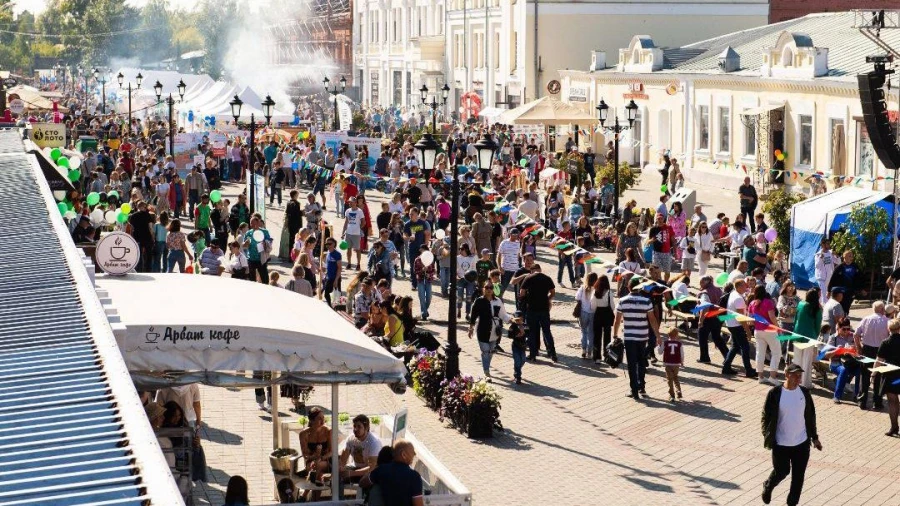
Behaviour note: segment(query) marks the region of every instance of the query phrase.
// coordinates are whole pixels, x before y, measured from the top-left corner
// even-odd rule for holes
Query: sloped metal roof
[[[146,422],[135,423],[134,391],[124,370],[113,367],[108,343],[112,338],[101,340],[92,322],[98,315],[85,309],[85,282],[91,283],[85,272],[73,272],[71,257],[76,252],[70,238],[60,236],[61,218],[51,216],[52,195],[24,148],[19,131],[0,131],[0,228],[5,232],[0,248],[0,291],[4,298],[0,310],[0,505],[46,505],[117,504],[122,505],[181,504],[180,498],[171,494],[172,490],[161,491],[165,501],[156,501],[149,484],[159,482],[159,476],[148,479],[148,473],[168,473],[161,455],[152,455],[146,443],[156,441]],[[130,399],[115,394],[130,386]],[[18,142],[19,153],[11,152]]]

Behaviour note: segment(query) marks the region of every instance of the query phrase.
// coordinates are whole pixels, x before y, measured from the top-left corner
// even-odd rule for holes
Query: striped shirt
[[[623,314],[623,322],[624,326],[623,335],[624,340],[641,341],[647,341],[650,333],[648,314],[652,309],[652,305],[650,299],[637,294],[629,294],[619,299],[617,308],[617,312]]]

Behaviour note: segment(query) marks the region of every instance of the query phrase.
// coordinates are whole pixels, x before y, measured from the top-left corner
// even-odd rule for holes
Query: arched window
[[[640,62],[640,48],[636,46],[633,50],[632,55],[632,63],[635,64],[639,64]]]
[[[793,66],[793,52],[790,46],[785,46],[782,52],[782,67],[789,67]]]

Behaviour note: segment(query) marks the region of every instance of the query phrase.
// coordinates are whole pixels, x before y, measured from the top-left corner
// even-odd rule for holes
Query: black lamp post
[[[446,378],[451,379],[459,375],[459,355],[460,349],[457,342],[457,278],[456,274],[458,266],[458,225],[460,202],[460,184],[458,170],[454,167],[451,183],[450,256],[450,272],[448,334],[445,350],[447,359],[446,366]],[[498,144],[493,140],[489,133],[485,133],[482,139],[474,143],[477,151],[479,167],[483,170],[490,169],[495,154],[499,148]]]
[[[102,84],[102,114],[106,115],[106,104],[105,85],[107,81],[107,77],[105,69],[102,71],[98,68],[94,68],[93,73],[95,80]]]
[[[617,221],[619,214],[619,134],[624,131],[631,129],[635,120],[638,107],[632,99],[625,107],[628,126],[620,125],[617,111],[615,114],[614,125],[610,127],[605,127],[605,121],[607,120],[610,107],[601,99],[600,103],[596,108],[598,112],[600,124],[604,131],[614,133],[614,185],[615,189],[614,196],[613,222]]]
[[[174,107],[175,101],[170,92],[166,100],[168,106],[169,124],[168,128],[169,136],[169,147],[170,154],[174,159],[174,140],[176,125],[174,114]],[[158,101],[162,102],[162,94],[163,86],[158,80],[153,87],[156,94]],[[177,90],[181,99],[183,99],[186,88],[186,84],[181,79],[177,86]]]
[[[426,85],[424,83],[419,91],[421,94],[421,101],[423,106],[432,108],[432,134],[437,134],[436,127],[436,111],[441,107],[446,105],[450,89],[446,83],[441,89],[442,97],[442,102],[438,104],[436,95],[433,95],[430,103],[427,102],[427,95],[429,91]]]
[[[117,76],[117,78],[120,89],[127,89],[128,93],[128,135],[132,136],[132,95],[133,91],[140,90],[143,78],[142,74],[138,73],[136,77],[136,88],[132,89],[132,84],[129,80],[127,84],[127,88],[124,88],[124,75],[120,72]]]
[[[329,89],[330,79],[326,76],[323,81],[326,93],[332,95],[333,99],[334,118],[332,123],[333,131],[339,131],[340,127],[338,115],[338,96],[345,92],[346,85],[346,79],[343,75],[340,80],[340,91],[336,85]]]
[[[255,178],[256,174],[254,166],[255,154],[255,115],[251,112],[250,119],[250,136],[248,176],[250,180],[250,193],[249,198],[250,210],[251,216],[255,211],[255,188],[256,190]],[[261,104],[266,122],[264,123],[268,125],[270,121],[275,103],[268,94],[265,99]],[[240,113],[243,102],[236,94],[230,104],[236,127],[240,117]]]

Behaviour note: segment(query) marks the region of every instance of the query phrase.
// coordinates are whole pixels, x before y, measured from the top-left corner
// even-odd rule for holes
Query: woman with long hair
[[[695,237],[696,251],[697,249],[698,270],[700,277],[705,276],[715,248],[715,241],[706,221],[701,221],[697,226],[697,231]]]
[[[169,225],[166,240],[166,245],[169,250],[167,272],[173,272],[175,265],[179,265],[179,272],[185,273],[186,256],[193,264],[193,256],[188,245],[187,236],[181,230],[181,222],[177,219],[173,219]]]
[[[776,311],[776,305],[772,298],[763,285],[759,284],[754,290],[752,300],[749,304],[748,311],[755,319],[756,355],[756,363],[759,383],[767,382],[765,375],[765,363],[766,349],[768,348],[771,355],[769,366],[770,374],[768,382],[772,384],[776,384],[781,355],[781,346],[777,338],[777,332],[769,329],[769,325],[776,325],[777,320]]]
[[[794,333],[813,339],[817,338],[820,330],[823,312],[820,297],[819,289],[815,287],[807,291],[803,301],[798,304],[795,319]]]
[[[673,203],[667,222],[667,223],[672,229],[673,234],[675,238],[675,244],[679,244],[683,238],[687,235],[686,214],[683,210],[683,206],[681,202],[677,201]],[[675,248],[675,260],[681,260],[682,256],[682,252],[680,248]]]
[[[604,274],[599,276],[593,286],[593,298],[592,303],[595,308],[593,323],[593,353],[592,358],[596,364],[601,363],[601,356],[605,357],[607,347],[611,341],[612,329],[615,318],[615,305],[613,297],[613,291],[608,277]]]
[[[597,273],[589,272],[585,278],[583,283],[576,292],[576,303],[580,303],[579,323],[581,334],[582,359],[588,359],[594,348],[594,310],[592,296],[594,291],[594,287],[598,277]]]
[[[642,238],[639,234],[637,225],[632,222],[628,222],[625,227],[624,233],[619,236],[616,247],[617,262],[621,262],[625,260],[625,253],[627,249],[631,248],[638,252],[642,251]],[[637,255],[635,260],[643,267],[644,261],[641,255]]]
[[[234,475],[229,479],[226,490],[224,501],[224,506],[249,506],[248,491],[248,485],[246,481],[242,476]]]

